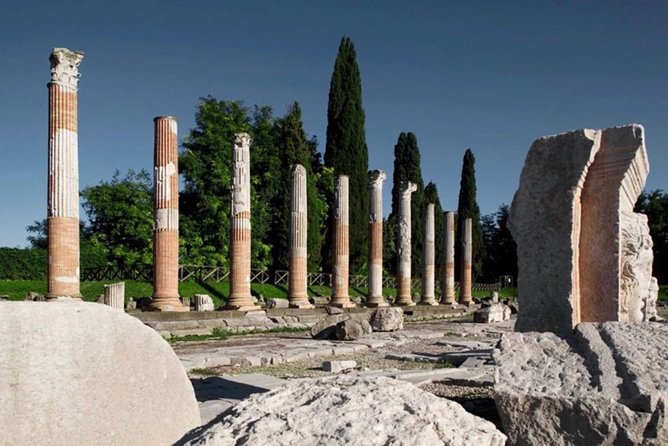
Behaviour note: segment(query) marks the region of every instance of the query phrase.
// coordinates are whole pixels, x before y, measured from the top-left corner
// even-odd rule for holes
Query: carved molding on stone
[[[71,89],[76,91],[80,75],[78,68],[84,57],[84,53],[79,51],[72,51],[65,48],[54,48],[50,56],[51,68],[51,82],[58,85]]]

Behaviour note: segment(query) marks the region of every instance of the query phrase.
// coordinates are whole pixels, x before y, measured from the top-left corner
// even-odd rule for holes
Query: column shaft
[[[236,134],[233,147],[232,188],[232,213],[230,247],[231,258],[230,267],[230,295],[225,308],[243,311],[261,309],[252,303],[250,281],[251,257],[250,166],[250,147],[251,139],[247,133]]]
[[[442,291],[441,304],[445,304],[450,305],[455,303],[455,282],[454,278],[455,274],[455,230],[454,226],[455,218],[455,211],[444,212],[445,220],[444,231],[445,231],[443,239],[445,247],[443,264],[441,274],[442,272],[441,291]]]
[[[371,307],[384,307],[389,305],[383,297],[382,277],[383,269],[383,222],[382,199],[382,192],[383,182],[386,178],[385,172],[381,170],[374,170],[369,172],[369,191],[370,195],[369,206],[369,250],[368,273],[368,294],[366,306]]]
[[[182,305],[179,299],[178,285],[179,263],[179,220],[178,197],[179,192],[178,179],[178,139],[177,122],[173,117],[167,116],[154,117],[154,200],[153,259],[153,300],[148,309],[156,311],[189,311],[189,307]]]
[[[422,294],[420,304],[425,305],[438,305],[435,299],[434,283],[435,279],[435,227],[434,204],[430,203],[426,207],[424,213],[424,236],[423,259]]]
[[[355,307],[349,297],[349,209],[348,205],[349,197],[349,181],[347,176],[342,175],[338,177],[336,188],[336,197],[334,221],[334,265],[332,275],[332,297],[330,301],[330,305],[338,307]]]
[[[415,305],[411,296],[411,257],[412,253],[411,242],[411,194],[417,190],[417,186],[412,182],[402,181],[399,186],[400,190],[400,201],[398,231],[397,241],[398,253],[397,276],[397,296],[395,301],[395,305],[410,306]]]
[[[472,222],[471,218],[466,218],[464,222],[461,261],[460,298],[460,304],[470,305],[472,301]]]
[[[295,308],[314,308],[308,300],[307,285],[307,239],[308,218],[307,181],[305,168],[301,165],[295,164],[292,169],[293,180],[292,185],[291,208],[290,237],[289,282],[289,306]]]
[[[78,67],[83,58],[83,53],[75,52],[62,48],[55,48],[50,56],[51,68],[51,81],[48,85],[49,97],[48,188],[48,212],[47,217],[48,239],[48,284],[47,299],[80,299],[79,236],[79,204],[77,102]]]

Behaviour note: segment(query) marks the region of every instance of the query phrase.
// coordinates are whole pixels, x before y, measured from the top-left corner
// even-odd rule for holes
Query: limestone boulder
[[[505,444],[506,437],[491,423],[468,413],[459,404],[423,391],[409,383],[382,377],[372,378],[340,375],[333,377],[293,381],[281,387],[262,394],[255,394],[232,407],[206,426],[193,430],[175,444],[180,445],[220,446],[231,445],[262,445],[267,446],[290,445],[360,445],[368,446],[393,444],[398,445],[460,445],[493,446]]]
[[[668,328],[665,324],[648,322],[636,323],[607,322],[603,323],[580,323],[571,335],[560,337],[552,333],[512,333],[504,334],[493,356],[497,365],[494,397],[510,445],[573,445],[577,444],[634,445],[653,445],[668,444],[668,424],[666,420],[666,402],[668,398],[668,353],[665,347],[668,342]]]
[[[336,329],[336,338],[340,340],[356,340],[367,334],[371,333],[372,329],[367,320],[356,318],[350,318],[337,324]]]
[[[404,314],[402,308],[392,307],[388,307],[386,308],[379,308],[371,312],[369,319],[369,322],[373,330],[373,331],[382,332],[394,331],[403,329]]]
[[[265,304],[266,302],[266,308],[289,308],[289,301],[286,299],[268,298],[270,299],[266,299]]]
[[[215,307],[212,299],[209,295],[205,294],[194,294],[194,305],[195,311],[214,311]]]
[[[311,327],[310,332],[313,339],[331,339],[336,337],[336,328],[337,324],[350,318],[350,315],[346,313],[341,313],[339,314],[335,314],[329,315],[318,321]]]
[[[127,444],[160,445],[171,444],[200,423],[200,415],[192,386],[179,360],[169,345],[154,331],[135,318],[109,307],[92,303],[62,302],[1,302],[0,308],[0,430],[3,444],[65,445],[70,444]],[[137,421],[146,416],[145,422]]]
[[[491,323],[509,320],[511,315],[511,309],[507,305],[500,303],[490,303],[489,305],[479,309],[474,312],[474,322],[479,323]]]

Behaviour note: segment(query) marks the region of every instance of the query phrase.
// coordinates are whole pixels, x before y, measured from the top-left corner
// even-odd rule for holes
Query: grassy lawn
[[[229,293],[229,282],[204,282],[186,281],[179,283],[179,292],[181,296],[192,296],[196,294],[207,294],[211,296],[216,306],[223,305]],[[0,280],[0,295],[8,295],[10,300],[23,300],[28,292],[33,291],[42,294],[46,293],[46,281],[14,280]],[[261,295],[265,298],[287,298],[287,287],[280,285],[263,284],[254,283],[250,286],[254,295]],[[152,286],[151,282],[127,280],[125,284],[127,298],[150,297],[152,293]],[[83,281],[81,285],[81,291],[85,301],[94,301],[104,292],[104,285],[114,281],[97,281],[89,282]],[[331,296],[331,289],[326,286],[312,286],[307,288],[310,296]],[[350,287],[349,292],[352,297],[365,297],[368,288],[357,287]],[[516,289],[502,289],[499,293],[501,297],[514,297],[518,294]],[[660,299],[668,300],[668,286],[662,286],[661,290]],[[384,288],[384,295],[394,297],[397,290],[390,288]],[[479,297],[489,296],[490,292],[483,292],[473,291],[474,296]]]

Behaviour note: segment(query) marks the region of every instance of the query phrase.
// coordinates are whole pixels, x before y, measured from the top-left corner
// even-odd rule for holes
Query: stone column
[[[471,218],[466,218],[464,222],[462,246],[461,265],[460,292],[460,298],[459,303],[465,305],[470,305],[472,300],[472,222]]]
[[[125,299],[124,295],[125,287],[125,282],[119,282],[119,283],[107,285],[104,286],[104,304],[113,308],[121,310],[124,310],[125,306]]]
[[[370,195],[369,204],[369,234],[368,291],[369,291],[366,303],[366,307],[384,307],[389,306],[383,296],[382,278],[383,266],[383,222],[382,199],[382,192],[383,182],[386,178],[385,172],[381,170],[374,170],[369,172],[369,191]]]
[[[84,56],[82,52],[73,52],[64,48],[55,48],[50,56],[51,68],[51,81],[48,85],[49,99],[48,184],[48,212],[47,216],[48,236],[48,287],[47,300],[72,299],[80,300],[79,237],[79,191],[78,170],[77,87],[79,76],[78,67]]]
[[[250,147],[251,139],[249,135],[245,133],[236,134],[233,147],[232,188],[232,213],[230,247],[231,258],[230,267],[230,295],[225,308],[242,311],[259,310],[259,306],[253,304],[251,299],[250,276],[251,249],[250,174]]]
[[[293,308],[311,308],[315,307],[308,301],[307,284],[307,236],[308,220],[307,209],[308,205],[307,198],[307,181],[305,168],[299,164],[295,164],[292,169],[293,181],[292,185],[291,208],[290,237],[289,282],[289,306]]]
[[[441,304],[446,305],[450,305],[455,303],[455,282],[454,278],[455,274],[455,229],[454,225],[455,219],[455,212],[450,211],[444,213],[445,220],[443,241],[444,245],[444,256],[442,269],[441,292],[442,290]]]
[[[406,181],[402,181],[399,186],[400,199],[398,233],[397,240],[398,253],[397,276],[397,296],[394,305],[409,306],[415,305],[411,296],[411,194],[417,190],[417,186],[413,183]]]
[[[439,305],[435,298],[434,284],[435,280],[435,227],[434,204],[429,203],[424,210],[424,236],[423,259],[422,291],[420,305]]]
[[[336,198],[334,221],[334,232],[333,236],[334,240],[334,264],[332,276],[332,297],[330,301],[330,305],[343,308],[356,306],[350,299],[348,294],[349,276],[349,210],[348,206],[349,196],[349,181],[348,176],[339,175],[336,186]]]
[[[154,117],[154,215],[153,244],[153,299],[148,309],[154,311],[189,311],[189,307],[183,306],[179,298],[178,285],[179,234],[178,183],[178,145],[177,122],[173,117],[167,116]]]

